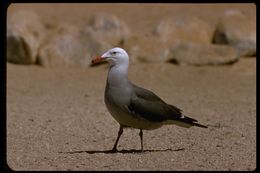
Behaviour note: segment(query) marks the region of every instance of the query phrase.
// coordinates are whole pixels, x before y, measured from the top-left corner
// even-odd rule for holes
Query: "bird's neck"
[[[114,85],[115,86],[121,86],[125,84],[123,83],[127,83],[129,82],[128,79],[128,63],[124,63],[126,64],[119,64],[111,65],[110,68],[107,79],[107,83],[110,84]]]

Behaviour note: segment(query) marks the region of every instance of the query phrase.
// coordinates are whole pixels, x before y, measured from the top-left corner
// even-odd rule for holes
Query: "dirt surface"
[[[175,126],[164,126],[159,129],[151,131],[144,131],[144,153],[139,152],[140,147],[139,130],[133,129],[126,129],[119,142],[119,153],[108,153],[112,148],[117,135],[119,126],[106,109],[103,98],[108,67],[106,64],[90,68],[43,68],[39,66],[18,65],[7,63],[7,160],[9,167],[15,170],[254,170],[256,166],[256,58],[241,58],[236,64],[221,66],[180,66],[168,63],[130,63],[129,72],[129,77],[135,84],[151,90],[167,102],[181,108],[185,114],[199,120],[200,123],[207,125],[209,129],[203,129],[194,127],[188,129]],[[34,9],[46,19],[51,16],[56,16],[56,20],[60,20],[62,15],[64,20],[78,22],[97,10],[106,10],[121,15],[131,28],[137,32],[141,28],[155,23],[163,16],[170,13],[185,12],[201,14],[211,10],[215,10],[215,15],[227,8],[253,9],[252,5],[204,5],[200,8],[196,5],[154,5],[144,13],[140,5],[127,6],[130,10],[126,14],[126,4],[114,8],[103,5],[86,6],[81,5],[61,6],[57,7],[53,5],[48,8],[44,5],[28,5],[13,8],[9,8],[10,12],[16,9]],[[141,18],[136,22],[136,16]],[[143,18],[148,20],[139,21]]]

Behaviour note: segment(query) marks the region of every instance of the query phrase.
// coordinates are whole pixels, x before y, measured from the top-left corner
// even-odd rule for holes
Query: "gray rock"
[[[54,33],[50,36],[49,40],[44,43],[39,52],[38,59],[38,64],[46,67],[65,66],[71,66],[75,65],[85,67],[90,65],[92,57],[99,54],[105,50],[109,48],[109,45],[97,40],[88,32],[79,29],[78,27],[66,25],[63,25]]]
[[[236,62],[238,59],[237,50],[231,46],[221,45],[199,44],[188,43],[184,44],[178,44],[174,46],[170,49],[170,52],[167,60],[178,64],[199,65],[215,65],[230,64]]]
[[[91,33],[95,38],[96,39],[109,44],[113,47],[116,46],[122,45],[129,36],[130,35],[130,31],[126,24],[115,16],[108,13],[96,13],[91,19],[88,25],[86,26],[85,31]]]
[[[163,19],[156,27],[153,31],[153,34],[159,38],[162,42],[169,43],[169,45],[184,42],[205,43],[211,43],[214,32],[215,27],[210,25],[205,21],[197,17],[193,16],[174,16],[174,17]]]
[[[32,11],[18,11],[9,16],[7,16],[7,61],[20,64],[33,64],[36,62],[36,58],[38,51],[39,45],[40,47],[41,42],[44,37],[45,29],[40,19],[37,14]]]
[[[213,43],[220,44],[226,44],[231,45],[237,48],[239,52],[239,56],[255,56],[256,54],[256,16],[254,15],[246,15],[242,13],[237,12],[230,13],[232,12],[227,12],[220,20],[216,28],[216,30],[213,39]]]

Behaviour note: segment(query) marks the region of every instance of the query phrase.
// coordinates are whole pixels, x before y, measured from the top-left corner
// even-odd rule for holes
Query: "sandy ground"
[[[254,170],[256,166],[256,58],[243,58],[233,65],[196,67],[190,66],[179,66],[168,63],[132,63],[129,70],[129,78],[136,84],[151,90],[167,102],[183,109],[184,113],[198,120],[203,124],[208,125],[208,130],[194,127],[188,129],[175,126],[164,126],[159,129],[151,131],[144,131],[144,153],[138,152],[140,148],[139,130],[126,129],[118,144],[119,153],[107,153],[113,146],[119,126],[117,122],[112,118],[106,109],[103,98],[108,68],[107,64],[91,68],[44,68],[36,66],[15,65],[7,62],[7,160],[9,167],[15,170]],[[29,6],[25,8],[38,8],[39,13],[45,8]],[[78,15],[82,15],[83,8],[78,7]],[[49,16],[55,13],[49,8]],[[59,14],[63,14],[66,12],[61,10]],[[156,16],[153,12],[149,16]],[[128,23],[134,20],[129,18]],[[121,18],[127,18],[126,14]],[[163,9],[162,15],[166,14]]]
[[[103,99],[107,66],[83,69],[46,69],[35,66],[7,65],[7,153],[8,165],[12,168],[18,170],[253,170],[256,166],[256,66],[255,59],[244,59],[232,66],[208,67],[198,67],[178,66],[170,64],[136,64],[130,68],[130,79],[139,85],[152,90],[159,95],[166,101],[183,109],[186,114],[198,119],[202,123],[209,125],[208,129],[193,128],[187,129],[175,126],[165,126],[159,129],[151,131],[144,131],[144,153],[132,153],[132,151],[140,149],[138,130],[126,130],[121,139],[118,147],[121,152],[114,154],[107,154],[106,151],[112,148],[119,126],[106,110]]]

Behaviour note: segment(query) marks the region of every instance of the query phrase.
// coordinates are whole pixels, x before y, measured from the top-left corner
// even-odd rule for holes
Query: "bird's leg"
[[[141,141],[141,151],[143,151],[143,133],[141,128],[139,134]]]
[[[113,148],[112,151],[115,152],[117,151],[117,144],[119,140],[121,135],[122,135],[123,131],[123,126],[122,128],[121,124],[119,129],[117,138]]]

